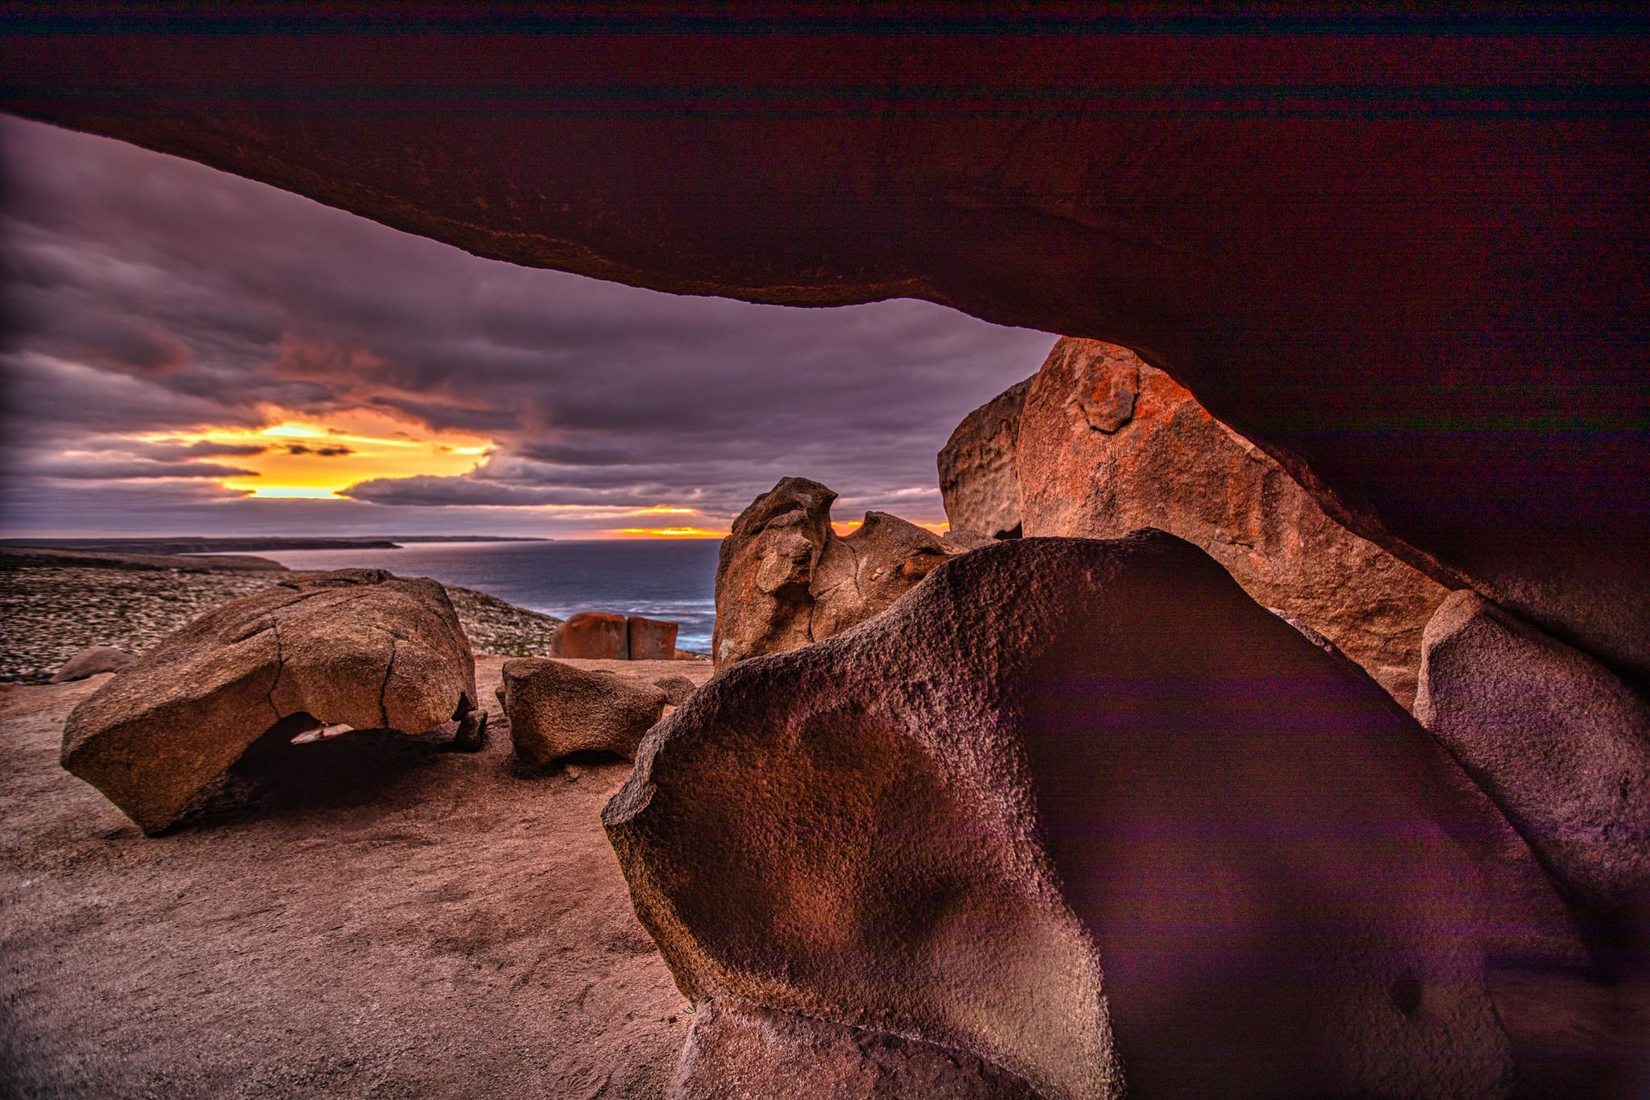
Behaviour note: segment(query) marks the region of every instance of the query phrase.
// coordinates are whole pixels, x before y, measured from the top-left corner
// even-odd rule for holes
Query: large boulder
[[[802,1094],[810,1100],[866,1100],[870,1098],[942,1098],[946,1100],[1041,1100],[1040,1095],[1016,1077],[970,1054],[911,1039],[764,1008],[735,1000],[714,999],[702,1003],[696,1011],[669,1095],[670,1100],[789,1100]]]
[[[1032,380],[1027,378],[973,411],[958,425],[937,457],[940,489],[951,532],[962,538],[1002,539],[1020,534],[1022,521],[1020,489],[1016,465],[1017,438],[1022,407]]]
[[[721,546],[716,581],[716,617],[712,652],[718,667],[749,657],[794,649],[856,625],[886,608],[946,559],[964,548],[893,515],[867,511],[860,527],[848,536],[837,536],[832,529],[830,511],[837,494],[823,485],[803,478],[786,477],[757,499],[737,518]]]
[[[1452,593],[1427,627],[1416,718],[1440,739],[1501,808],[1550,869],[1579,899],[1606,910],[1634,898],[1650,900],[1650,706],[1609,671],[1583,654],[1544,635],[1472,592]]]
[[[651,726],[658,721],[667,702],[666,693],[656,686],[635,682],[609,672],[592,672],[546,658],[525,658],[505,662],[497,695],[508,719],[516,754],[536,766],[550,765],[576,752],[597,751],[633,758],[638,744]]]
[[[191,802],[277,723],[307,715],[315,724],[422,733],[452,718],[475,713],[475,667],[467,639],[443,587],[432,580],[399,578],[377,570],[350,570],[280,583],[221,605],[166,638],[77,707],[67,721],[62,750],[63,766],[97,788],[146,831],[154,833],[174,823]]]
[[[551,641],[551,655],[557,657],[594,660],[624,660],[629,658],[629,629],[626,616],[617,613],[597,611],[581,611],[572,615],[556,629]]]
[[[1112,542],[1062,539],[1007,541],[952,559],[876,620],[806,648],[725,669],[643,742],[634,773],[603,814],[639,913],[688,999],[725,998],[957,1048],[1009,1070],[1052,1099],[1131,1096],[1498,1096],[1508,1070],[1506,1041],[1483,987],[1476,872],[1448,830],[1472,833],[1484,824],[1452,784],[1460,775],[1433,739],[1355,667],[1320,649],[1247,597],[1218,565],[1192,546],[1155,531]]]
[[[95,646],[78,651],[53,673],[49,681],[54,684],[76,681],[95,675],[122,671],[135,663],[137,658],[127,651],[111,646]]]
[[[1257,601],[1316,631],[1355,661],[1406,707],[1413,702],[1424,626],[1449,589],[1329,517],[1309,492],[1273,459],[1216,420],[1182,386],[1126,349],[1094,340],[1065,339],[1056,344],[1026,394],[1016,450],[1026,534],[1113,538],[1145,526],[1165,530],[1198,545],[1223,565]]]

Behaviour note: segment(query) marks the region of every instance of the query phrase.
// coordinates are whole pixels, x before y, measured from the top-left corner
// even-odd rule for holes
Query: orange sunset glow
[[[469,472],[494,446],[492,439],[463,432],[434,430],[418,422],[368,409],[356,409],[314,417],[293,416],[271,409],[275,422],[264,428],[209,428],[193,433],[148,434],[134,437],[140,442],[208,443],[238,446],[263,446],[264,451],[235,459],[237,464],[255,472],[255,476],[237,476],[221,479],[220,486],[259,498],[338,499],[341,491],[361,481],[380,477],[455,476]]]

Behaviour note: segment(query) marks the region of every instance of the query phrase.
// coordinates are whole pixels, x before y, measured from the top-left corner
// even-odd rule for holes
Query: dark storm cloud
[[[303,444],[287,444],[283,449],[290,455],[310,455],[322,457],[338,457],[350,455],[356,453],[352,448],[340,445],[325,445],[314,447]]]
[[[313,417],[365,407],[402,415],[413,425],[483,434],[496,448],[471,476],[376,479],[356,486],[346,501],[301,506],[312,523],[406,529],[407,517],[445,516],[457,528],[566,533],[616,524],[579,520],[576,509],[687,505],[723,522],[783,475],[820,479],[844,495],[838,516],[881,506],[921,519],[940,518],[932,457],[960,416],[1038,367],[1051,336],[993,327],[927,303],[899,302],[832,310],[799,310],[667,295],[482,260],[235,177],[103,139],[5,118],[0,123],[7,200],[0,221],[11,337],[0,362],[6,385],[6,525],[170,529],[245,522],[252,508],[300,510],[294,501],[242,501],[241,494],[165,484],[126,504],[90,479],[57,475],[51,492],[42,491],[40,460],[67,452],[110,451],[111,470],[177,462],[208,478],[201,460],[253,451],[178,451],[189,444],[135,443],[118,436],[264,424],[270,406]],[[573,509],[565,516],[520,508]]]

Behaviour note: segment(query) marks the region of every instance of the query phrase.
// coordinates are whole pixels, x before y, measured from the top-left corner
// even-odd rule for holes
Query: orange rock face
[[[1407,708],[1415,698],[1423,629],[1449,590],[1333,520],[1277,462],[1216,420],[1182,386],[1126,349],[1096,341],[1069,339],[1058,342],[1027,392],[1018,432],[1017,461],[1025,534],[1111,538],[1145,527],[1159,528],[1196,544],[1222,564],[1256,601],[1314,629],[1356,662]]]
[[[847,537],[834,534],[829,513],[836,492],[805,478],[784,478],[741,513],[721,546],[716,583],[716,621],[712,651],[719,666],[749,657],[792,649],[843,631],[887,608],[943,561],[964,548],[888,513],[867,512],[860,527]]]
[[[675,656],[675,643],[679,627],[675,621],[655,620],[639,616],[630,616],[627,621],[628,655],[631,660],[672,660]]]
[[[574,614],[557,629],[552,639],[551,656],[581,659],[618,660],[629,659],[629,630],[626,616],[610,612],[587,611]]]

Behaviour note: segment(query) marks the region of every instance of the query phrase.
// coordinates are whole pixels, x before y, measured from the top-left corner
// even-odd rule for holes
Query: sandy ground
[[[322,742],[266,801],[148,840],[93,789],[61,770],[56,759],[63,719],[107,677],[74,684],[0,689],[0,1095],[100,1097],[551,1097],[577,1100],[659,1097],[670,1076],[687,1026],[686,1005],[634,913],[598,813],[628,773],[628,763],[587,761],[554,773],[530,773],[516,764],[492,694],[502,658],[478,658],[480,697],[495,713],[488,749],[476,755],[448,753],[403,737]],[[575,662],[650,679],[670,673],[708,680],[709,663],[687,662]]]

